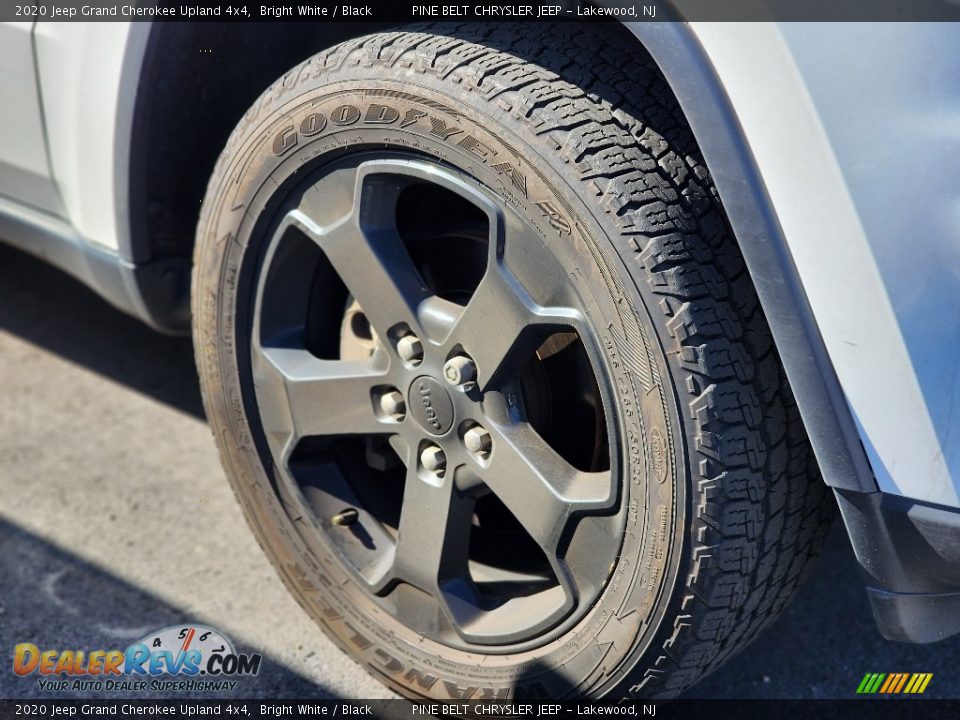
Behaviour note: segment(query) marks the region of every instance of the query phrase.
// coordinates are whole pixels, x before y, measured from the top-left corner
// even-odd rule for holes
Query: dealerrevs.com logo
[[[189,691],[222,691],[235,689],[239,677],[258,675],[262,658],[259,653],[238,653],[230,640],[217,630],[197,625],[168,627],[147,636],[123,650],[117,649],[65,650],[43,649],[32,643],[19,643],[14,647],[13,670],[19,677],[36,677],[40,691],[157,691],[166,692]]]

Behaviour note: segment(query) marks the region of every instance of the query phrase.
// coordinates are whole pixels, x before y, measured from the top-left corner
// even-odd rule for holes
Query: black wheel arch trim
[[[835,494],[858,561],[864,572],[868,596],[877,625],[887,639],[904,642],[927,643],[941,640],[960,633],[960,510],[921,502],[883,492],[871,493],[837,490]]]
[[[832,487],[874,493],[879,489],[856,429],[855,422],[831,362],[802,285],[785,236],[735,112],[708,57],[688,24],[679,22],[631,23],[625,24],[655,60],[679,102],[709,168],[761,302],[825,482]]]

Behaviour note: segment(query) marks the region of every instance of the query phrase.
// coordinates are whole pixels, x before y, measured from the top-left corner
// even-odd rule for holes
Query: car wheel
[[[709,176],[674,99],[651,60],[613,31],[562,26],[534,35],[526,27],[473,25],[371,35],[340,44],[295,67],[265,93],[238,125],[212,176],[198,229],[193,295],[196,352],[209,420],[230,480],[256,535],[294,596],[332,639],[389,686],[410,697],[474,698],[677,694],[728,657],[781,609],[825,533],[831,510],[761,309]]]

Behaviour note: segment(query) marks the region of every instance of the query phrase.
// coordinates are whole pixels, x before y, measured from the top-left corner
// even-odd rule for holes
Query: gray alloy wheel
[[[608,421],[601,402],[598,341],[561,267],[518,214],[472,179],[432,161],[359,153],[316,171],[285,209],[266,252],[254,313],[252,364],[260,416],[280,478],[291,495],[303,494],[327,541],[336,547],[358,585],[402,625],[453,647],[504,651],[532,641],[544,642],[569,627],[596,598],[617,555],[623,523],[608,459]],[[565,562],[561,548],[574,521],[588,515],[599,518],[608,541],[584,562]],[[586,441],[562,454],[549,443],[551,422],[562,407],[578,413],[561,432],[572,437],[585,430]],[[326,293],[342,282],[337,303],[326,303],[327,317],[314,317],[308,333],[298,330],[319,283]],[[409,228],[403,205],[431,208],[427,227]],[[555,304],[541,306],[527,292],[531,285],[555,297]],[[340,359],[327,359],[319,348],[339,337]]]
[[[614,25],[496,26],[472,24],[369,35],[329,48],[287,73],[265,92],[236,128],[210,179],[198,229],[192,293],[195,348],[207,415],[229,479],[254,533],[294,597],[332,640],[381,681],[405,696],[444,699],[677,695],[750,641],[785,605],[830,524],[831,507],[753,286],[697,146],[657,66]]]

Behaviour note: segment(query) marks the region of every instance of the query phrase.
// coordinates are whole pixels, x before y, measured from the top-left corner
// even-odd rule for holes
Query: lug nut
[[[398,390],[393,390],[383,394],[380,398],[380,407],[384,414],[398,422],[404,419],[406,410],[403,396]]]
[[[442,477],[446,468],[446,458],[445,454],[441,448],[435,445],[429,445],[422,450],[420,457],[421,463],[426,470],[433,473],[439,477]]]
[[[336,526],[346,526],[353,525],[359,519],[359,514],[357,510],[352,508],[347,508],[331,518],[331,523]]]
[[[399,355],[405,362],[416,365],[422,361],[423,357],[423,347],[419,338],[415,335],[411,334],[406,334],[397,341],[397,350]]]
[[[490,454],[492,447],[492,437],[489,431],[482,426],[478,425],[467,430],[464,435],[464,444],[469,451],[481,459],[486,459]]]
[[[476,375],[476,366],[472,359],[465,355],[456,355],[445,363],[443,370],[445,379],[452,385],[468,388],[475,383]]]

